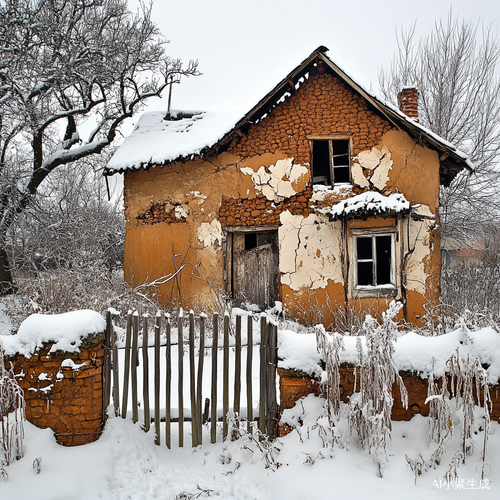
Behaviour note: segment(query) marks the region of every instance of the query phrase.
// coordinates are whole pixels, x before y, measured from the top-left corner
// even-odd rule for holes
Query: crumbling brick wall
[[[241,137],[232,145],[230,152],[244,157],[280,151],[294,158],[295,163],[310,163],[310,146],[308,137],[317,136],[330,136],[336,134],[348,134],[352,139],[353,148],[352,152],[354,156],[377,145],[384,133],[391,129],[392,125],[370,108],[365,100],[349,88],[339,79],[326,72],[319,76],[313,76],[274,110],[256,126],[250,127],[248,135]]]
[[[51,353],[52,343],[46,343],[29,358],[19,354],[6,358],[6,368],[12,363],[16,377],[24,393],[26,404],[26,419],[39,428],[50,428],[54,431],[57,443],[67,446],[81,445],[95,441],[100,436],[104,424],[103,397],[103,363],[104,351],[103,347],[104,333],[100,334],[92,334],[83,339],[79,352],[58,352]]]
[[[392,420],[399,421],[409,421],[416,413],[427,417],[430,409],[425,403],[427,396],[428,381],[414,372],[404,371],[400,373],[408,393],[408,408],[404,408],[401,403],[400,392],[397,383],[394,384],[393,389],[394,402],[392,412]],[[319,381],[300,371],[279,368],[280,398],[281,410],[292,408],[299,399],[312,393],[318,395],[322,394]],[[340,381],[340,393],[342,402],[347,403],[355,388],[355,381],[357,385],[356,390],[359,391],[359,369],[350,364],[343,364],[339,367]],[[499,385],[490,387],[490,394],[493,405],[490,415],[492,420],[500,422],[500,404]]]

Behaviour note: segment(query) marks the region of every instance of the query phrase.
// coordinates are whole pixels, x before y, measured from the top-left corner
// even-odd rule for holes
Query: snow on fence
[[[216,312],[212,319],[211,339],[207,334],[207,316],[203,314],[196,318],[192,310],[186,318],[181,310],[176,320],[169,315],[157,315],[151,326],[149,316],[128,311],[125,341],[118,341],[112,322],[112,313],[108,311],[105,347],[103,406],[107,407],[112,398],[115,415],[124,418],[131,417],[134,423],[142,420],[145,431],[149,431],[153,423],[156,444],[165,443],[170,449],[177,433],[178,447],[184,447],[185,422],[190,422],[192,447],[202,444],[204,424],[208,423],[210,443],[215,443],[220,432],[224,441],[227,437],[231,412],[246,419],[249,433],[256,424],[259,430],[271,438],[276,437],[278,413],[276,390],[277,344],[277,325],[264,314],[257,321],[250,313],[246,318],[246,325],[242,325],[242,315],[236,315],[234,328],[227,313],[221,322]],[[185,409],[185,399],[189,401],[190,406]]]

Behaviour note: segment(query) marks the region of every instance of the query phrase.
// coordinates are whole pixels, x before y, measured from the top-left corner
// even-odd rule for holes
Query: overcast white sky
[[[500,38],[500,0],[277,0],[156,0],[153,9],[154,19],[170,43],[167,47],[169,55],[187,60],[198,59],[203,76],[183,80],[181,84],[174,87],[172,107],[178,109],[223,110],[239,109],[247,111],[297,65],[319,46],[324,45],[330,49],[328,56],[367,89],[378,90],[378,71],[382,66],[389,67],[396,47],[396,31],[409,28],[415,20],[417,38],[430,32],[435,22],[440,19],[446,19],[451,7],[454,16],[492,26]],[[166,109],[166,102],[153,104],[154,109]],[[138,0],[129,0],[130,9],[135,9]]]

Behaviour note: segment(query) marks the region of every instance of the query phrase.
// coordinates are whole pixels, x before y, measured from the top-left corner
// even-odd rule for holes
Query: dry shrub
[[[6,466],[10,465],[13,461],[22,458],[24,454],[24,434],[25,404],[24,395],[14,376],[13,372],[6,370],[4,362],[4,352],[2,344],[0,340],[0,477],[7,478]]]

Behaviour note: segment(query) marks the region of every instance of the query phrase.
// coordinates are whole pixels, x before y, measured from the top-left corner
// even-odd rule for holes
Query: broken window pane
[[[375,240],[376,245],[377,263],[376,269],[377,285],[387,284],[391,284],[391,247],[392,239],[390,235],[385,235],[381,236],[377,236]]]
[[[358,285],[363,286],[372,285],[374,284],[373,273],[373,262],[358,262]]]
[[[357,237],[357,254],[358,260],[372,259],[372,237]]]
[[[322,184],[327,185],[343,183],[350,183],[350,164],[349,143],[349,139],[321,139],[312,141],[312,162],[313,184]]]

